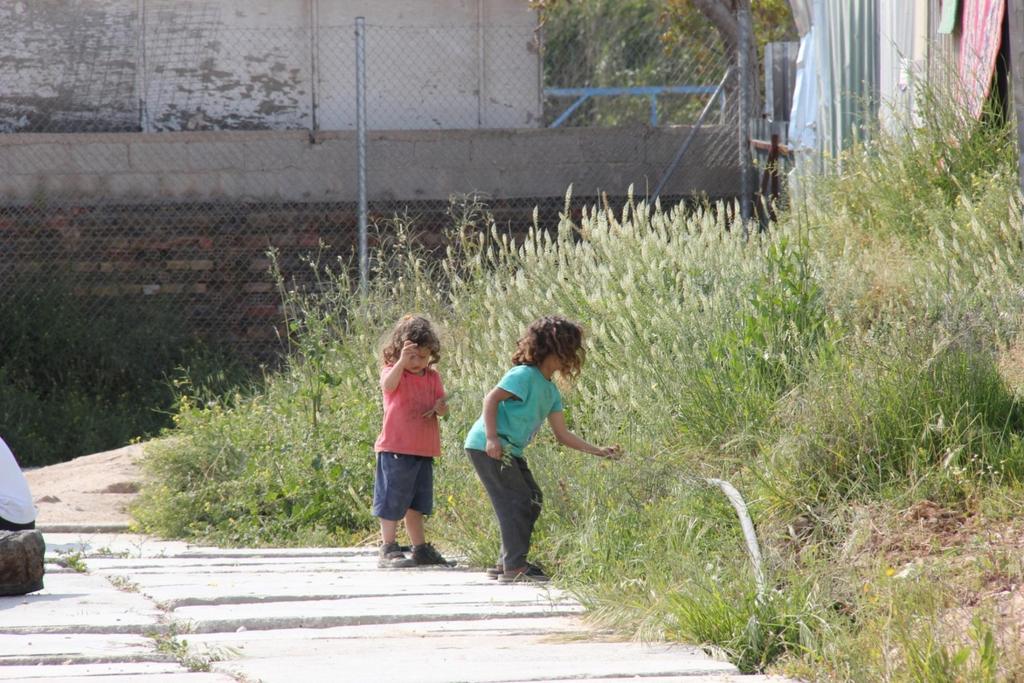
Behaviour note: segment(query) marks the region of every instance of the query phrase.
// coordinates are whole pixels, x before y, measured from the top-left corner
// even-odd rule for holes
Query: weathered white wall
[[[0,43],[0,130],[76,127],[80,130],[82,120],[98,118],[108,122],[108,130],[131,129],[138,124],[136,88],[137,51],[136,40],[137,17],[135,0],[111,0],[89,3],[20,0],[13,2],[6,0],[0,3],[0,24],[3,28],[3,39]]]
[[[311,128],[315,120],[321,130],[343,130],[355,127],[355,16],[366,17],[368,124],[372,129],[535,127],[540,123],[540,63],[535,41],[536,16],[522,0],[147,0],[10,0],[0,3],[0,23],[6,30],[0,53],[0,130],[13,131],[272,129]]]

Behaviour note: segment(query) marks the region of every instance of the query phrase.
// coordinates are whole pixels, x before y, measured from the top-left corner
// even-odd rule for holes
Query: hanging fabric
[[[962,15],[962,32],[958,70],[961,89],[962,105],[972,117],[979,118],[991,88],[995,66],[1001,43],[1002,25],[1005,9],[1005,0],[964,0]]]

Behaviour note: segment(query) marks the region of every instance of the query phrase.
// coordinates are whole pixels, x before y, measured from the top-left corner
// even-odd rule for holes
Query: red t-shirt
[[[419,375],[405,371],[397,387],[392,391],[383,393],[384,416],[382,430],[375,443],[375,451],[434,457],[441,456],[440,430],[438,417],[434,415],[424,418],[423,414],[431,409],[439,398],[445,396],[439,372],[428,367]],[[381,368],[381,379],[391,369],[391,365]]]

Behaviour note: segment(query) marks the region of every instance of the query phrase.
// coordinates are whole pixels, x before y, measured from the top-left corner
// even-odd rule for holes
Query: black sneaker
[[[417,566],[428,566],[435,565],[452,566],[452,563],[447,560],[435,549],[431,543],[427,543],[420,545],[416,545],[412,547],[412,562]]]
[[[391,542],[380,546],[378,553],[378,567],[383,568],[398,568],[414,566],[415,562],[406,556],[397,542]]]
[[[504,571],[497,579],[499,583],[507,584],[516,583],[548,583],[550,579],[539,566],[528,563],[524,569],[512,571]]]

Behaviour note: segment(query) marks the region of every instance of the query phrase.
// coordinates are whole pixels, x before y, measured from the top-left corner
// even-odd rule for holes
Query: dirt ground
[[[33,498],[38,509],[37,525],[41,526],[95,524],[101,525],[128,524],[131,520],[125,508],[138,492],[142,477],[138,462],[142,454],[142,444],[135,444],[118,449],[77,458],[67,462],[28,471],[26,475]]]

